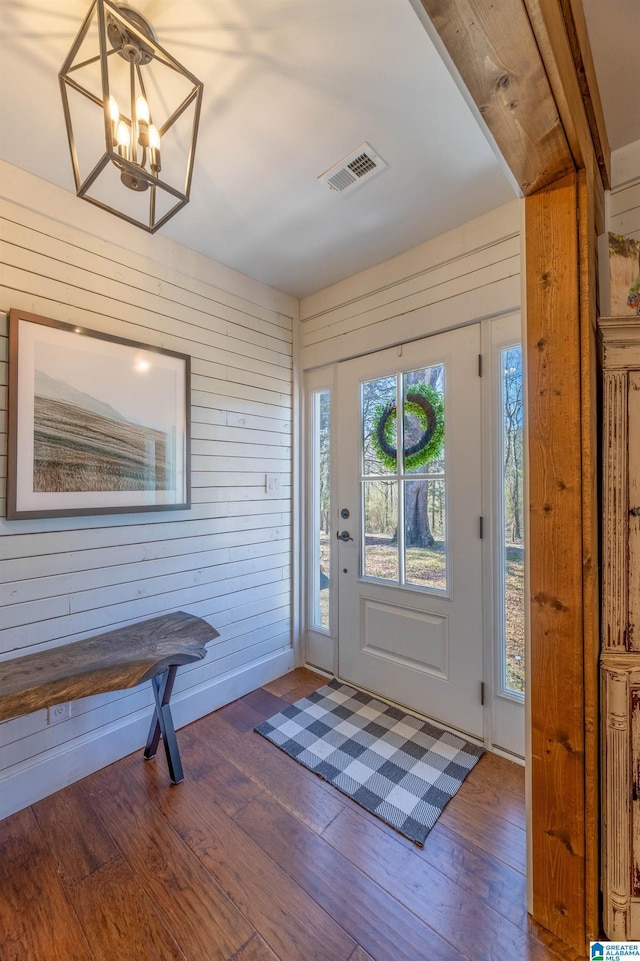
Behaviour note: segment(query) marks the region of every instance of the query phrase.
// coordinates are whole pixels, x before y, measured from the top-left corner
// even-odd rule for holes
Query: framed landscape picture
[[[185,509],[190,507],[190,485],[189,356],[123,339],[13,309],[9,313],[9,449],[7,513],[8,520],[69,515]]]

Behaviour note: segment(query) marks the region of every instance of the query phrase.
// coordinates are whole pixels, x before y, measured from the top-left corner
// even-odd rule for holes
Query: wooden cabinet
[[[640,317],[623,318],[602,318],[599,322],[603,376],[603,489],[602,570],[603,574],[601,672],[602,692],[602,874],[604,931],[611,940],[640,940]]]

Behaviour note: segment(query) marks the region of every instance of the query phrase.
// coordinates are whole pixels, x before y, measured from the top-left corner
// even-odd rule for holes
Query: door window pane
[[[520,346],[501,350],[502,402],[503,527],[502,536],[504,580],[503,584],[504,610],[503,631],[504,647],[502,661],[504,666],[503,689],[511,693],[524,694],[525,653],[524,576],[523,485],[523,399],[522,352]]]
[[[403,376],[404,415],[403,423],[404,435],[404,473],[437,474],[444,472],[444,365],[438,364],[427,368],[406,372]]]
[[[398,549],[398,481],[377,480],[363,482],[362,487],[363,498],[364,532],[362,551],[364,576],[398,582],[399,578]]]
[[[330,491],[330,393],[327,389],[312,394],[312,456],[314,467],[312,495],[312,538],[313,544],[311,558],[311,626],[329,631],[330,626],[330,601],[331,553],[330,524],[331,514]]]
[[[361,547],[362,576],[395,582],[400,585],[443,591],[447,589],[447,576],[444,432],[444,399],[445,371],[443,363],[380,378],[362,384],[362,499],[363,535]],[[402,396],[402,424],[397,423],[397,397]],[[398,463],[397,446],[404,452]]]
[[[363,476],[376,476],[394,474],[396,470],[397,429],[396,420],[396,376],[390,376],[362,383],[363,464],[362,471]]]
[[[438,590],[447,590],[446,518],[445,483],[443,479],[420,479],[404,481],[404,522],[405,580],[407,584]]]

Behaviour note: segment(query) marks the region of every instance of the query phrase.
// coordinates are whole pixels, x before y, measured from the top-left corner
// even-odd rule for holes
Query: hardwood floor
[[[169,786],[163,757],[144,764],[141,751],[0,822],[0,961],[428,961],[575,961],[578,955],[546,940],[544,932],[529,923],[526,912],[523,768],[488,753],[482,758],[443,813],[421,850],[254,733],[253,726],[323,683],[323,678],[299,669],[178,732],[186,779],[180,786]]]

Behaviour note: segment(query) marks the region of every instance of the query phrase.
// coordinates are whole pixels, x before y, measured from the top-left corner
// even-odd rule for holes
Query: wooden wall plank
[[[384,349],[400,343],[407,343],[440,332],[519,310],[521,297],[521,279],[519,269],[514,273],[488,282],[480,287],[460,292],[454,292],[447,298],[441,299],[435,298],[433,302],[406,313],[401,310],[386,316],[376,322],[345,333],[338,337],[305,347],[302,352],[302,361],[306,369],[324,366],[341,360],[359,356],[370,351]]]
[[[62,283],[71,291],[90,292],[101,300],[101,310],[95,310],[96,300],[91,301],[79,294],[63,306],[67,317],[71,306],[96,314],[94,323],[104,323],[106,318],[116,321],[138,322],[141,327],[170,336],[175,334],[178,320],[183,339],[200,348],[204,346],[219,347],[221,334],[237,352],[247,351],[249,355],[272,360],[286,368],[291,366],[290,352],[291,332],[261,319],[243,318],[246,323],[240,324],[240,311],[230,311],[230,318],[220,317],[221,311],[218,304],[211,305],[205,298],[192,298],[194,305],[186,303],[185,292],[176,286],[166,286],[160,294],[147,276],[129,271],[125,280],[113,279],[87,271],[77,264],[60,264],[48,257],[24,250],[21,246],[7,241],[7,219],[1,219],[4,242],[0,242],[0,261],[3,265],[3,278],[17,277],[18,286],[28,286],[29,293],[51,292],[50,280]],[[16,263],[20,264],[20,272],[8,273]],[[28,283],[19,283],[24,276]]]
[[[397,313],[399,303],[411,309],[433,301],[433,296],[429,296],[429,292],[438,290],[442,285],[457,281],[459,290],[472,289],[479,285],[480,272],[520,256],[520,239],[517,234],[484,245],[441,263],[429,266],[405,277],[401,276],[358,296],[305,319],[303,326],[304,343],[315,343],[319,335],[334,336],[344,331],[334,325],[348,322],[344,329],[357,328],[357,318],[365,318],[375,311],[380,311],[378,316],[383,317]]]
[[[525,199],[527,325],[530,481],[531,689],[531,735],[533,916],[577,951],[585,950],[585,785],[584,704],[582,474],[581,451],[581,392],[577,207],[576,175],[572,175]]]
[[[614,187],[611,192],[610,199],[610,215],[613,222],[617,216],[633,210],[640,210],[640,175],[638,180],[619,188]]]
[[[304,344],[310,346],[359,330],[390,318],[404,315],[421,308],[445,301],[465,293],[478,291],[506,277],[518,276],[520,272],[520,250],[509,254],[493,251],[494,255],[489,262],[486,257],[474,258],[473,264],[459,264],[457,272],[451,268],[446,272],[453,275],[447,279],[436,277],[429,278],[432,282],[427,289],[421,281],[421,289],[414,293],[411,289],[414,285],[407,281],[406,288],[403,283],[392,301],[388,299],[378,306],[374,303],[365,304],[358,314],[350,313],[342,317],[333,314],[306,324],[304,330]]]

